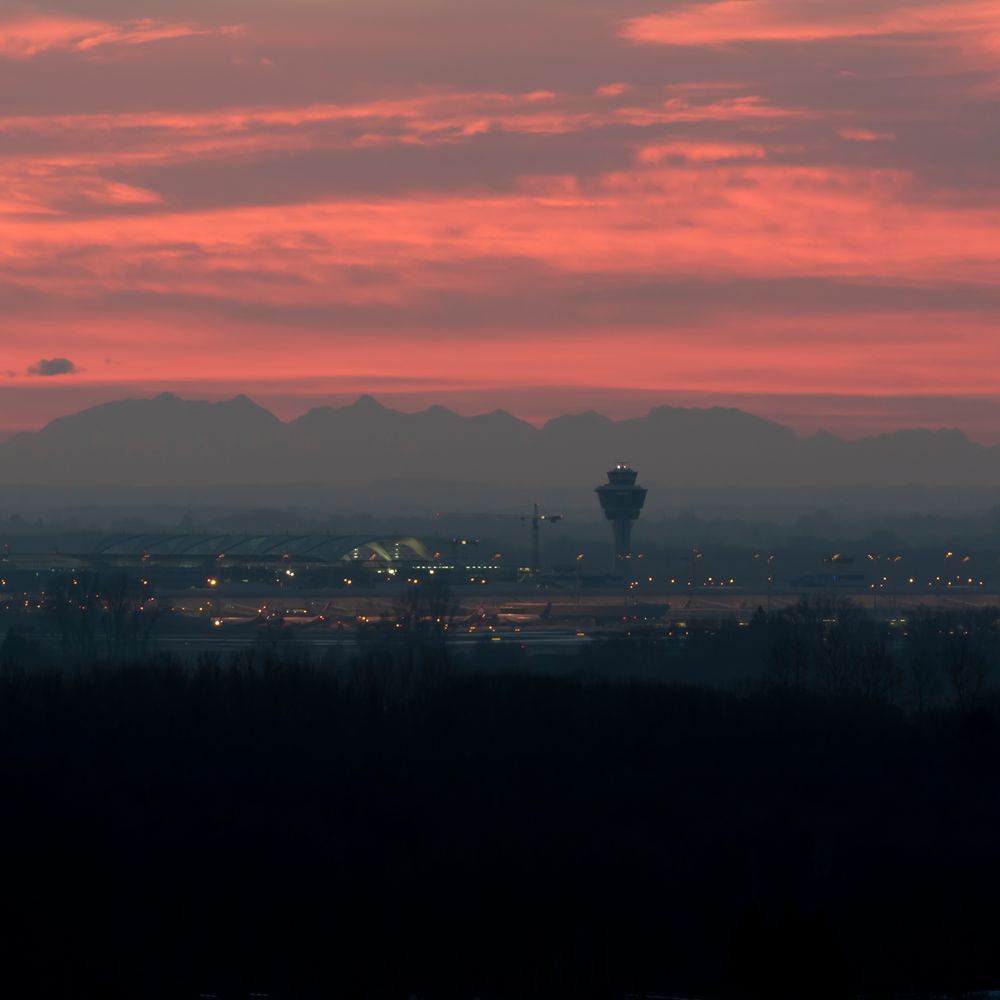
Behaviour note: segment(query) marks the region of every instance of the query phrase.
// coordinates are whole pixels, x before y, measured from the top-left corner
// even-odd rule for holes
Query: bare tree
[[[446,583],[437,578],[425,580],[421,583],[411,585],[397,601],[394,609],[397,620],[404,630],[411,635],[415,633],[431,636],[440,636],[455,619],[459,606]]]
[[[101,614],[101,599],[98,577],[94,574],[85,572],[74,575],[65,574],[54,577],[46,590],[45,612],[55,625],[59,634],[61,647],[65,662],[77,665],[96,660],[98,625]]]
[[[110,662],[119,662],[140,656],[147,652],[154,628],[162,618],[165,608],[150,592],[144,582],[125,574],[121,574],[106,579],[102,592],[102,597],[107,655]]]
[[[858,688],[864,697],[874,702],[886,702],[892,700],[892,695],[898,686],[900,679],[899,671],[892,656],[888,650],[885,641],[881,639],[872,639],[865,643],[858,662],[857,677]]]
[[[167,607],[152,595],[145,584],[124,574],[101,578],[91,572],[56,577],[47,589],[45,610],[57,629],[65,662],[77,665],[94,662],[99,658],[102,632],[104,640],[104,653],[110,662],[119,662],[146,653],[154,629]]]
[[[984,688],[989,672],[989,662],[984,652],[969,634],[957,629],[953,634],[949,635],[945,647],[945,673],[951,683],[956,702],[960,708],[967,709],[978,700]]]

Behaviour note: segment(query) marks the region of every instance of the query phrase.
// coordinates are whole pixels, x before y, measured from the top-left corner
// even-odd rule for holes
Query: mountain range
[[[225,402],[188,401],[168,392],[149,399],[119,400],[54,420],[41,431],[20,433],[0,444],[0,486],[65,487],[237,487],[243,484],[311,484],[350,491],[409,483],[437,483],[445,501],[449,482],[508,487],[592,489],[610,465],[623,460],[638,468],[644,482],[718,491],[887,487],[1000,489],[1000,448],[978,445],[958,430],[906,430],[849,442],[823,432],[803,438],[787,427],[736,409],[657,406],[642,418],[614,420],[593,411],[559,417],[538,428],[503,411],[466,417],[440,406],[405,414],[364,395],[348,407],[318,407],[287,423],[242,394]]]

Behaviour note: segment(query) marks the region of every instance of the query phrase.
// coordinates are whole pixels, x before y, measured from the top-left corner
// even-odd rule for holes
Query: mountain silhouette
[[[659,406],[640,418],[614,420],[593,411],[558,417],[538,428],[501,410],[467,418],[439,405],[412,414],[393,410],[367,395],[344,407],[319,406],[287,424],[243,395],[219,403],[187,400],[168,393],[151,398],[115,401],[55,420],[39,432],[23,432],[0,444],[0,485],[71,487],[238,486],[242,484],[313,484],[354,489],[375,483],[440,483],[445,501],[448,483],[588,489],[600,481],[608,464],[625,460],[639,468],[645,482],[718,490],[845,487],[1000,488],[1000,450],[974,443],[958,430],[905,430],[849,442],[824,432],[803,438],[787,427],[736,409]]]

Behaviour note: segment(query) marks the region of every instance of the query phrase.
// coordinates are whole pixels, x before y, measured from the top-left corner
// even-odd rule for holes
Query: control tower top
[[[644,504],[648,490],[636,485],[637,472],[625,464],[620,463],[607,472],[608,482],[596,488],[600,504],[608,520],[637,520]]]
[[[619,463],[607,473],[609,484],[615,486],[634,486],[637,479],[637,472],[625,464]]]

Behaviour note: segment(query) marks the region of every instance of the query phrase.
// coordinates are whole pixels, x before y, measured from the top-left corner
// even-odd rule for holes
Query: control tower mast
[[[607,519],[612,522],[615,547],[613,572],[617,575],[630,576],[631,538],[632,523],[638,519],[648,491],[643,487],[636,485],[637,472],[624,464],[619,464],[607,473],[608,483],[597,487],[595,491]]]

